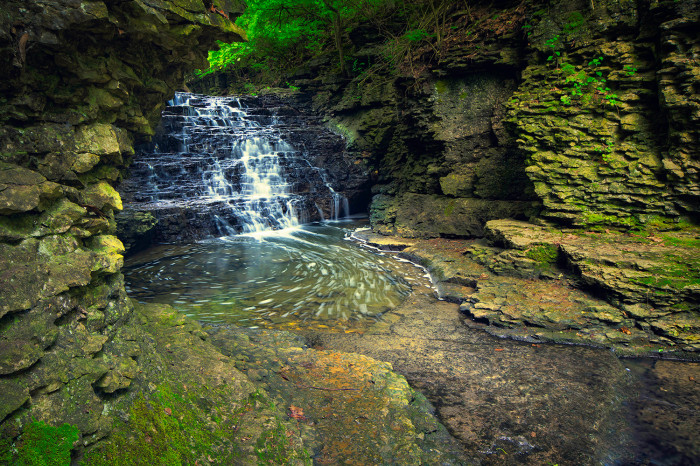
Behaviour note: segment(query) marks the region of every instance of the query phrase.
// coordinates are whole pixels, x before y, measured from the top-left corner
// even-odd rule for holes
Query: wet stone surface
[[[607,347],[625,356],[664,356],[683,359],[697,359],[698,321],[696,257],[698,253],[695,231],[667,232],[649,238],[617,233],[560,231],[510,220],[488,221],[489,240],[409,239],[381,236],[366,230],[355,231],[354,236],[365,244],[382,249],[401,249],[399,255],[420,263],[434,276],[441,298],[460,304],[461,311],[467,316],[465,325],[486,330],[493,335],[537,342],[571,343]],[[644,296],[655,293],[653,286],[641,287],[644,276],[660,282],[672,275],[683,287],[677,290],[666,283],[653,299],[645,300]],[[669,269],[660,273],[664,260]],[[654,299],[667,301],[653,304]]]
[[[258,329],[238,329],[226,326],[207,327],[212,343],[224,354],[235,360],[236,367],[243,372],[257,385],[264,388],[280,408],[286,408],[287,417],[295,426],[317,465],[345,464],[350,465],[408,465],[431,464],[453,465],[465,464],[459,446],[433,415],[434,409],[421,393],[413,390],[403,377],[393,372],[390,364],[359,354],[309,349],[302,338],[286,332]]]
[[[476,292],[487,293],[481,283],[521,292],[511,300],[521,304],[538,299],[561,305],[561,295],[551,296],[558,286],[569,293],[569,302],[588,305],[570,286],[566,278],[544,282],[530,278],[501,276],[463,254],[472,241],[436,240],[402,240],[395,257],[415,259],[432,270],[442,300],[437,299],[435,287],[418,267],[402,276],[399,268],[390,270],[411,286],[410,292],[393,307],[355,327],[331,314],[320,323],[295,316],[297,324],[275,327],[273,319],[262,319],[270,328],[285,328],[300,336],[271,329],[215,325],[209,328],[210,341],[256,384],[266,390],[297,428],[316,464],[660,464],[664,465],[691,464],[698,450],[697,363],[619,359],[615,352],[600,348],[545,343],[561,336],[559,330],[548,335],[537,325],[529,336],[520,331],[509,336],[530,340],[498,339],[481,330],[508,329],[476,323],[461,311],[458,303]],[[459,455],[445,432],[427,414],[431,409],[421,394],[435,407],[438,418],[458,442]],[[367,252],[375,262],[392,261],[385,256]],[[268,292],[266,299],[278,299],[282,292]],[[206,283],[194,283],[193,288],[209,289]],[[540,289],[543,283],[556,287]],[[279,310],[289,309],[284,302]]]
[[[396,371],[406,376],[411,385],[426,395],[437,406],[439,418],[462,444],[471,464],[545,464],[549,463],[592,464],[629,458],[630,453],[625,451],[625,428],[622,400],[632,381],[622,363],[611,352],[582,347],[524,343],[497,339],[465,327],[456,304],[435,300],[429,289],[415,291],[402,307],[365,335],[315,335],[310,337],[320,348],[361,353],[390,362]]]

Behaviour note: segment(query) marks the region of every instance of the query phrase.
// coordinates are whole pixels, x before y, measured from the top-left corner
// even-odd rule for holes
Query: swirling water
[[[316,224],[258,235],[241,235],[211,239],[197,243],[181,245],[161,245],[133,256],[126,261],[124,271],[130,296],[140,301],[170,304],[184,313],[202,322],[235,324],[240,326],[294,329],[299,328],[325,329],[329,331],[357,331],[381,319],[383,314],[399,305],[411,291],[410,281],[427,280],[420,269],[384,255],[369,251],[344,239],[349,230],[342,227],[355,225],[349,223]]]

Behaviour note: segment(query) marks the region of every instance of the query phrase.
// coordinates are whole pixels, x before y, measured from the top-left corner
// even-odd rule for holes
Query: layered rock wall
[[[140,350],[132,320],[133,309],[125,293],[121,273],[123,245],[114,235],[114,212],[122,208],[121,198],[114,187],[133,153],[133,142],[150,135],[164,103],[181,85],[185,72],[201,65],[215,39],[242,40],[243,33],[230,21],[243,11],[240,3],[218,0],[201,2],[180,0],[87,1],[65,0],[48,2],[8,0],[0,8],[0,433],[2,456],[7,439],[14,439],[29,421],[68,422],[78,427],[81,445],[88,445],[108,434],[114,419],[107,406],[126,394],[140,369],[138,361]]]
[[[506,122],[528,159],[527,173],[545,207],[545,216],[576,225],[599,224],[625,226],[656,223],[683,218],[697,220],[700,202],[698,187],[698,71],[697,52],[699,46],[695,32],[700,21],[697,2],[654,2],[636,5],[616,2],[598,2],[598,7],[592,10],[584,4],[562,4],[545,13],[530,18],[530,57],[522,74],[522,82],[507,104],[508,114]]]
[[[561,3],[501,2],[491,7],[452,11],[438,56],[427,44],[413,49],[404,61],[373,68],[359,66],[368,63],[383,63],[391,49],[372,25],[362,25],[348,35],[352,43],[348,51],[358,64],[351,79],[336,75],[331,61],[312,60],[290,79],[326,118],[330,127],[347,138],[349,150],[370,174],[374,201],[371,207],[372,224],[379,232],[418,237],[483,236],[485,222],[491,219],[542,217],[572,226],[667,227],[698,220],[698,91],[697,53],[698,1],[692,0],[669,2],[580,1]],[[206,79],[200,89],[226,87],[225,75]]]

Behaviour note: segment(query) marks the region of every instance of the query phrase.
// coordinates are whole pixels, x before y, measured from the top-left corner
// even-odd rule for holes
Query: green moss
[[[576,31],[584,24],[585,20],[582,14],[578,11],[574,11],[569,14],[567,18],[567,22],[564,26],[563,30],[565,34],[570,34]]]
[[[128,465],[139,464],[164,465],[201,464],[208,464],[207,456],[215,457],[223,464],[235,464],[240,454],[232,440],[235,434],[237,422],[249,405],[245,404],[237,411],[236,419],[228,418],[226,422],[217,424],[211,420],[222,417],[215,415],[216,407],[207,407],[208,418],[203,415],[201,406],[202,400],[192,393],[188,392],[181,393],[169,387],[160,387],[149,399],[141,398],[131,406],[129,420],[116,426],[115,432],[109,441],[88,453],[83,461],[83,465]]]
[[[451,216],[455,208],[455,204],[454,200],[449,200],[446,206],[445,207],[444,212],[445,216]]]
[[[696,264],[692,264],[671,261],[662,269],[654,269],[650,270],[650,275],[631,280],[636,283],[656,288],[670,288],[676,290],[681,290],[690,286],[700,286],[700,271]]]
[[[669,235],[660,235],[666,245],[687,248],[696,248],[700,249],[700,238],[696,237],[681,237]]]
[[[55,427],[42,422],[31,422],[13,444],[6,438],[0,445],[0,463],[5,464],[10,464],[18,466],[55,466],[71,464],[71,450],[79,438],[79,431],[77,427],[67,424]]]
[[[443,94],[447,92],[448,92],[449,88],[447,81],[443,80],[437,80],[435,83],[435,88],[437,93],[439,94]]]
[[[627,216],[611,215],[607,215],[597,212],[593,212],[588,210],[584,210],[581,215],[581,219],[584,226],[589,227],[593,227],[597,226],[602,227],[610,226],[617,227],[622,227],[630,229],[641,229],[642,225],[637,218],[631,215]]]
[[[146,398],[142,396],[130,408],[128,422],[118,422],[110,439],[87,454],[81,464],[86,466],[103,465],[111,466],[140,464],[159,465],[211,464],[209,458],[214,458],[217,464],[242,464],[241,442],[247,440],[237,438],[239,427],[245,426],[248,418],[257,416],[256,412],[263,412],[276,406],[263,394],[257,391],[240,401],[231,400],[231,404],[237,407],[232,416],[229,406],[220,408],[198,394],[197,390],[188,391],[182,387],[162,386]],[[256,453],[263,464],[297,464],[301,459],[306,464],[311,464],[309,454],[304,450],[295,449],[282,423],[276,419],[275,427],[263,431],[256,443]]]
[[[283,465],[292,464],[299,459],[299,453],[290,441],[290,437],[287,433],[286,428],[278,421],[275,427],[262,432],[256,442],[255,451],[258,457],[258,464],[263,465],[276,464]],[[302,456],[304,464],[312,465],[312,463],[307,452],[304,449]]]
[[[552,264],[556,263],[558,256],[558,247],[554,245],[548,244],[544,244],[531,248],[526,251],[526,256],[531,259],[539,263],[546,264]]]

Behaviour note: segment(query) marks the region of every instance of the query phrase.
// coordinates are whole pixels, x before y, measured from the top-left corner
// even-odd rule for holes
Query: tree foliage
[[[261,80],[273,83],[281,77],[281,71],[290,70],[313,57],[324,54],[334,54],[338,72],[345,75],[358,70],[357,60],[348,54],[350,47],[348,35],[353,29],[361,25],[369,26],[383,38],[387,50],[384,66],[390,66],[405,58],[406,50],[419,44],[440,43],[444,35],[445,23],[449,13],[460,7],[466,7],[466,1],[432,0],[403,1],[399,0],[247,0],[248,6],[245,12],[236,22],[248,32],[248,43],[219,43],[220,49],[209,53],[210,68],[197,73],[201,76],[224,69],[248,75],[252,73],[263,76]]]

